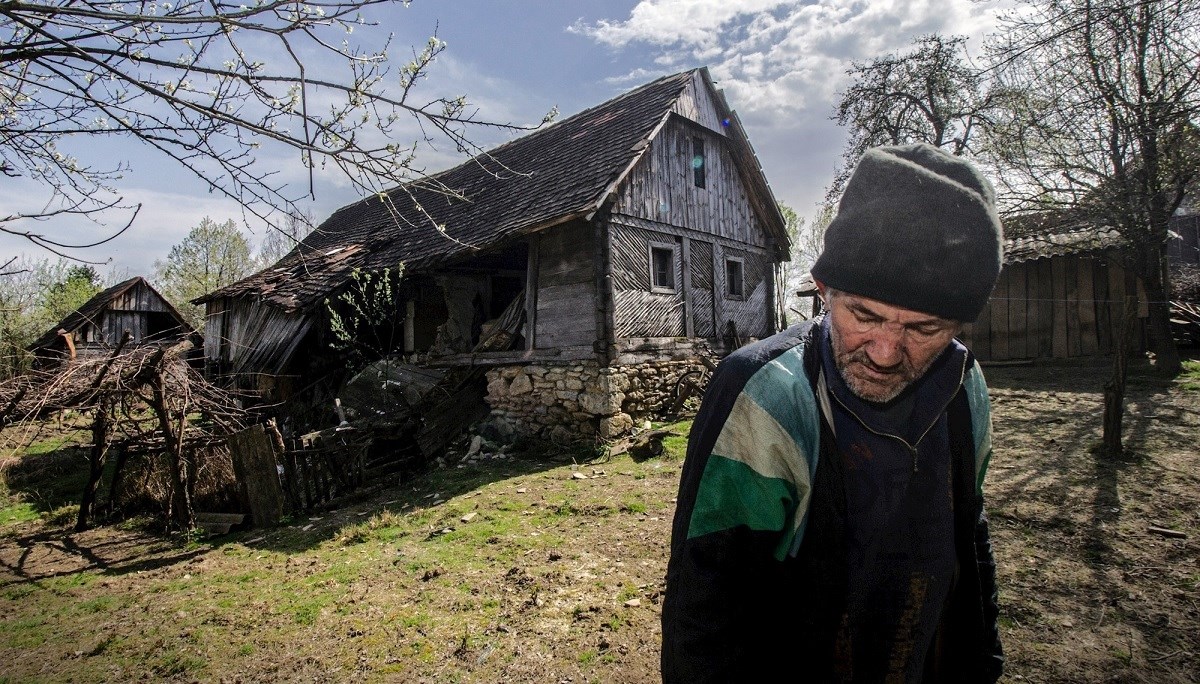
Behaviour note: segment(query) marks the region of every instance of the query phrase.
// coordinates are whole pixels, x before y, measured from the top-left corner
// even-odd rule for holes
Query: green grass
[[[1200,360],[1186,360],[1182,362],[1182,371],[1180,377],[1181,384],[1185,390],[1196,392],[1200,392]]]
[[[36,520],[41,516],[35,506],[27,502],[19,501],[12,497],[4,497],[5,502],[0,508],[0,528],[14,524]]]
[[[535,452],[481,467],[437,469],[413,479],[357,513],[351,510],[297,516],[274,528],[233,533],[217,538],[154,537],[144,548],[120,550],[122,560],[114,566],[46,576],[0,589],[0,599],[15,608],[0,615],[0,653],[84,654],[57,665],[44,681],[98,681],[139,678],[213,681],[243,668],[252,671],[281,652],[300,652],[327,629],[344,638],[323,654],[320,666],[351,673],[364,652],[375,675],[416,667],[455,678],[445,667],[448,644],[465,638],[468,665],[491,644],[515,639],[506,624],[512,617],[582,604],[606,630],[626,632],[637,609],[620,603],[645,594],[638,583],[613,583],[601,577],[574,580],[577,530],[621,525],[659,513],[668,501],[649,492],[659,478],[677,478],[686,444],[686,426],[673,427],[683,436],[668,438],[663,456],[640,460],[588,450]],[[73,523],[78,494],[71,477],[86,469],[86,451],[46,449],[37,457],[74,467],[39,471],[54,478],[63,494],[61,505],[53,508],[28,497],[33,491],[48,492],[44,481],[23,480],[0,504],[0,525],[59,513],[64,522]],[[137,626],[106,640],[77,626],[99,623]],[[597,669],[614,657],[596,648],[580,656],[579,664]],[[475,588],[482,578],[502,590],[483,594]],[[488,658],[488,663],[516,656],[499,647]],[[145,519],[118,526],[145,532]],[[615,613],[599,608],[618,599]],[[571,480],[573,471],[590,475],[586,480]],[[583,590],[584,582],[597,582],[596,590]],[[587,550],[616,554],[616,548]]]

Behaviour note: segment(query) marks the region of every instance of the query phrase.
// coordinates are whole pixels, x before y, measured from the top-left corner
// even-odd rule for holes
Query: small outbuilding
[[[117,347],[126,332],[130,334],[127,346],[150,344],[172,344],[194,335],[198,347],[200,343],[198,332],[183,318],[179,311],[142,277],[136,276],[103,290],[27,346],[27,350],[34,354],[36,366],[44,367],[76,358],[109,355]]]
[[[1148,313],[1145,293],[1135,273],[1124,265],[1121,257],[1122,237],[1118,232],[1060,213],[1039,213],[1005,219],[1004,267],[991,297],[977,320],[966,328],[962,337],[982,362],[1024,361],[1042,358],[1067,358],[1109,355],[1115,351],[1119,338],[1126,296],[1136,297],[1137,311],[1132,350],[1145,350],[1145,326]]]

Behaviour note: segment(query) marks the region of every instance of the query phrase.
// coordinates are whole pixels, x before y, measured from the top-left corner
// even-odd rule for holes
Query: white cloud
[[[661,75],[700,64],[709,66],[712,76],[742,117],[779,199],[804,213],[819,200],[837,165],[845,133],[829,119],[851,63],[910,49],[915,37],[934,32],[968,36],[970,51],[979,51],[983,35],[994,26],[996,13],[1015,4],[1012,0],[850,0],[718,2],[714,0],[641,0],[623,17],[607,17],[588,23],[577,22],[568,29],[611,48],[648,51],[656,70],[639,69],[609,80],[635,85]]]
[[[592,24],[577,22],[568,30],[592,37],[599,42],[615,47],[622,47],[632,42],[645,42],[662,45],[681,44],[691,46],[705,46],[719,42],[721,30],[742,17],[770,11],[777,7],[792,4],[786,0],[741,0],[735,3],[724,0],[643,0],[632,9],[627,20],[621,21],[599,20]]]
[[[821,0],[817,2],[758,0],[734,3],[711,0],[641,0],[624,19],[601,19],[589,24],[576,23],[570,29],[611,47],[629,47],[639,42],[660,51],[653,59],[667,71],[696,63],[707,64],[723,86],[736,93],[740,109],[791,113],[812,105],[830,104],[844,79],[845,70],[853,60],[867,60],[879,55],[907,49],[916,36],[933,32],[979,37],[992,25],[998,7],[1011,5],[1011,0],[999,2],[912,0],[871,1],[857,0]],[[627,77],[632,81],[647,74],[634,72]]]

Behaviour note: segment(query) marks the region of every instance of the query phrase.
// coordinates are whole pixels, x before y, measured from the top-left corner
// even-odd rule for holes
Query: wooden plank
[[[992,298],[990,317],[991,345],[991,360],[995,361],[1006,360],[1010,358],[1009,344],[1011,333],[1008,317],[1009,310],[1008,291],[1008,281],[1012,276],[1008,269],[1003,269],[996,290],[999,296]]]
[[[537,324],[537,312],[538,268],[540,247],[539,240],[536,238],[530,241],[527,257],[525,306],[526,310],[525,339],[525,350],[533,350],[537,345],[536,336]]]
[[[712,241],[718,244],[754,252],[761,253],[765,255],[769,253],[763,236],[759,234],[760,241],[753,243],[742,243],[724,236],[713,234],[709,234],[683,227],[632,215],[614,213],[611,218],[613,224],[656,232],[681,237],[687,236]]]
[[[1038,259],[1036,262],[1039,275],[1038,300],[1039,319],[1038,358],[1045,358],[1053,356],[1054,323],[1054,290],[1053,283],[1054,277],[1051,259]]]
[[[1008,285],[1009,329],[1009,340],[1008,359],[1023,359],[1028,358],[1027,347],[1028,338],[1027,317],[1027,309],[1029,299],[1026,282],[1027,270],[1025,261],[1014,266],[1009,272]]]
[[[1092,260],[1091,256],[1081,256],[1078,260],[1077,274],[1079,285],[1080,353],[1084,356],[1092,356],[1098,353],[1099,347],[1097,331],[1096,300]]]
[[[1026,274],[1026,295],[1024,305],[1026,313],[1026,329],[1025,358],[1031,359],[1039,357],[1039,341],[1043,324],[1040,318],[1039,296],[1041,275],[1037,260],[1024,262]]]
[[[1094,297],[1095,301],[1097,346],[1100,353],[1109,355],[1115,348],[1112,324],[1112,296],[1109,290],[1108,266],[1104,258],[1097,258],[1092,260],[1092,276]]]
[[[725,301],[723,296],[724,288],[723,259],[724,245],[717,244],[712,251],[713,299],[713,311],[716,336],[722,336],[726,324]]]
[[[714,337],[716,332],[713,285],[713,243],[707,241],[696,240],[692,242],[692,258],[690,264],[692,275],[694,304],[693,309],[694,313],[695,335],[702,337]]]
[[[693,303],[693,293],[691,259],[691,239],[684,237],[682,247],[683,299],[684,309],[683,314],[684,318],[685,336],[690,337],[695,336],[695,325],[693,319],[694,314]]]
[[[573,340],[571,344],[589,344],[595,340],[595,316],[586,315],[587,307],[592,305],[592,298],[586,292],[583,296],[559,299],[552,302],[544,302],[539,305],[539,324],[537,332],[541,347],[549,347],[561,344],[563,339]]]
[[[990,324],[992,303],[990,299],[974,323],[970,324],[966,327],[962,336],[965,344],[969,347],[979,360],[991,360],[991,328]]]
[[[609,357],[609,349],[615,338],[615,315],[614,284],[611,275],[612,261],[611,256],[613,247],[611,229],[609,223],[605,222],[597,225],[596,238],[597,265],[593,287],[594,296],[597,313],[595,325],[595,337],[603,346],[603,355],[600,361],[602,365],[607,365]]]
[[[591,344],[595,337],[595,330],[579,330],[558,329],[548,331],[542,330],[539,337],[542,341],[544,349],[586,345],[591,349]]]
[[[1123,313],[1124,307],[1123,303],[1126,295],[1135,293],[1127,291],[1124,269],[1115,257],[1109,261],[1107,270],[1110,307],[1111,336],[1113,340],[1114,348],[1122,333]]]
[[[566,310],[569,317],[592,317],[585,315],[591,313],[595,306],[590,283],[566,286],[558,286],[551,288],[543,288],[539,293],[538,313],[540,318],[547,319],[552,318],[552,311]],[[551,325],[559,322],[550,320]]]
[[[1069,344],[1067,330],[1067,257],[1059,256],[1051,259],[1052,267],[1053,331],[1052,352],[1054,358],[1067,358],[1069,354]]]
[[[274,525],[282,519],[284,507],[284,496],[278,472],[279,457],[282,452],[282,439],[273,424],[269,426],[257,424],[240,432],[230,435],[227,440],[243,504],[250,513],[254,527],[264,527]]]
[[[672,336],[683,336],[684,330],[682,315],[682,303],[676,296],[638,291],[625,291],[616,293],[617,328],[619,337]]]
[[[1079,258],[1073,255],[1063,256],[1065,263],[1065,278],[1067,314],[1067,352],[1069,357],[1077,357],[1082,355],[1080,314],[1078,268]]]

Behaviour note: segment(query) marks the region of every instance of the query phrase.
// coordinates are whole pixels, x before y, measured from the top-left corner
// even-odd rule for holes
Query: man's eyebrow
[[[870,315],[877,318],[883,318],[883,316],[878,312],[868,307],[866,303],[858,299],[852,299],[847,304],[848,308],[856,312]]]
[[[953,326],[955,322],[934,316],[929,318],[905,323],[905,327],[912,328],[916,327],[935,326],[940,328]],[[865,314],[881,320],[885,318],[882,314],[870,308],[866,303],[859,299],[852,299],[847,302],[848,308],[857,313]]]

